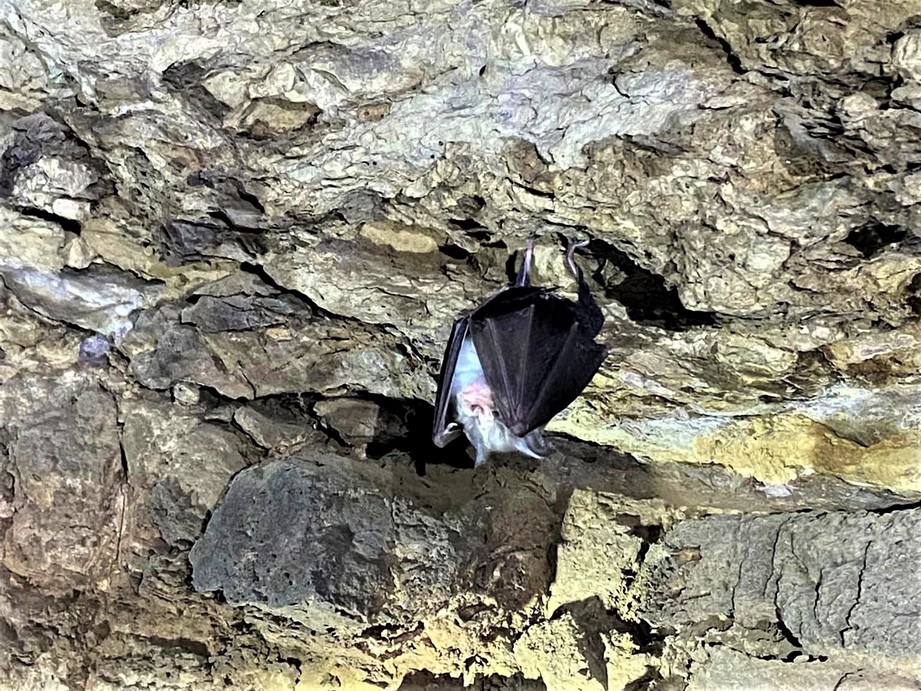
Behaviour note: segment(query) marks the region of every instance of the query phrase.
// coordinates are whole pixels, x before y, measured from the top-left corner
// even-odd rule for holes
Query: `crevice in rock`
[[[678,691],[683,690],[686,686],[683,680],[676,677],[674,686],[670,679],[665,679],[656,667],[647,666],[645,673],[638,678],[630,682],[623,686],[623,691]]]
[[[449,242],[439,246],[439,251],[454,261],[465,262],[472,256],[469,251],[455,244]]]
[[[810,662],[816,662],[823,663],[828,661],[828,655],[812,655],[804,653],[802,650],[795,650],[780,658],[769,656],[758,657],[759,659],[772,660],[779,660],[785,663],[796,663],[798,664]]]
[[[172,649],[177,649],[202,658],[208,658],[211,654],[208,646],[200,641],[182,637],[171,639],[155,636],[139,636],[137,637],[157,648]]]
[[[252,205],[259,213],[264,214],[265,212],[265,208],[262,203],[256,195],[248,191],[240,185],[237,191],[240,199]]]
[[[535,196],[547,199],[555,199],[556,196],[554,192],[541,189],[532,185],[527,184],[517,179],[510,179],[509,181],[516,186]],[[612,79],[612,85],[614,82]]]
[[[241,262],[239,266],[241,271],[254,275],[267,285],[281,293],[291,295],[306,303],[315,316],[327,319],[339,321],[343,323],[365,323],[352,317],[336,314],[321,307],[308,295],[298,290],[285,286],[274,279],[262,265],[250,262]]]
[[[432,406],[425,402],[406,399],[397,399],[371,394],[366,394],[358,398],[370,401],[378,405],[380,409],[390,419],[380,420],[374,438],[366,445],[369,458],[380,458],[394,451],[401,451],[413,457],[420,453],[431,453],[429,445],[431,433],[431,426],[434,410]]]
[[[697,18],[695,23],[699,30],[709,39],[717,43],[725,54],[727,62],[736,74],[743,75],[749,71],[743,66],[740,58],[734,52],[729,42],[724,38],[718,35],[708,23],[702,18]]]
[[[24,216],[35,218],[59,225],[63,230],[79,235],[83,226],[79,221],[61,216],[47,210],[35,207],[19,207],[17,210]]]
[[[867,513],[879,516],[895,513],[914,510],[921,509],[921,501],[910,501],[912,502],[898,503],[894,503],[891,505],[879,508],[870,508],[866,509]]]
[[[601,259],[601,265],[594,276],[604,286],[605,296],[618,301],[625,308],[630,319],[638,324],[658,327],[670,331],[682,331],[697,327],[717,325],[717,317],[713,313],[690,310],[683,305],[676,289],[667,285],[663,277],[639,266],[624,252],[602,241],[594,240],[589,244],[589,253]],[[604,263],[611,263],[615,273],[622,275],[623,279],[616,284],[606,283]]]
[[[661,525],[640,523],[640,517],[630,514],[619,514],[616,518],[619,524],[631,527],[628,534],[641,539],[642,541],[636,557],[637,570],[624,571],[624,579],[625,587],[628,591],[633,585],[639,571],[642,567],[651,546],[660,540],[664,532]]]
[[[452,219],[448,221],[448,225],[459,230],[465,231],[469,233],[471,231],[488,230],[488,227],[471,218],[466,218],[464,219]]]
[[[779,606],[775,606],[775,622],[777,630],[790,645],[796,649],[794,652],[798,653],[802,651],[802,644],[797,636],[792,632],[784,621],[782,612]]]
[[[886,224],[876,220],[872,220],[866,224],[851,231],[843,241],[856,249],[867,259],[871,258],[890,245],[895,245],[904,241],[908,233],[907,229],[894,225]]]
[[[314,421],[317,430],[321,432],[332,442],[344,451],[350,450],[352,446],[342,435],[336,428],[327,422],[321,420],[317,414],[312,412],[311,417]]]
[[[845,620],[846,628],[840,631],[840,642],[843,647],[847,647],[848,644],[846,634],[855,628],[852,619],[854,612],[864,596],[864,584],[868,563],[869,551],[873,540],[868,538],[863,550],[862,558],[857,576],[854,598],[852,603],[845,615]]]

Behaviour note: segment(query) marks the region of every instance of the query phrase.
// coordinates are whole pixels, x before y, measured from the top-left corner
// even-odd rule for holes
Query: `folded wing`
[[[463,432],[462,427],[451,420],[453,383],[459,354],[468,330],[469,317],[465,317],[455,322],[442,364],[441,371],[439,376],[432,433],[433,442],[439,447],[444,447]]]
[[[515,435],[522,436],[544,425],[578,396],[592,378],[606,356],[606,348],[594,341],[599,325],[584,305],[561,298],[547,288],[515,287],[501,293],[470,315],[469,327],[487,382],[492,389],[499,417]]]

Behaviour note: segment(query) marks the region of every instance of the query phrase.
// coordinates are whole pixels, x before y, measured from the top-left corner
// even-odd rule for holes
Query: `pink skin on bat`
[[[476,450],[475,464],[479,467],[492,451],[509,451],[516,450],[535,458],[541,458],[548,450],[539,429],[531,432],[523,437],[515,437],[496,415],[494,398],[490,387],[481,379],[476,379],[465,386],[457,393],[456,397],[459,419]]]
[[[476,381],[469,384],[459,393],[458,397],[460,405],[465,413],[469,415],[480,416],[487,416],[492,417],[492,412],[494,407],[494,403],[491,389],[484,383]]]

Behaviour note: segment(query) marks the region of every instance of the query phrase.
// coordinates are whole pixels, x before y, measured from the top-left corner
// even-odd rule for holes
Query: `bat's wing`
[[[554,295],[552,290],[537,288],[512,288],[501,293],[470,315],[469,329],[487,380],[492,390],[499,417],[515,435],[522,436],[544,425],[578,396],[598,370],[607,353],[606,348],[593,340],[598,329],[582,305]]]
[[[453,404],[452,400],[452,388],[458,357],[469,327],[470,316],[462,318],[455,322],[442,364],[441,371],[439,376],[432,435],[433,441],[438,447],[444,447],[462,433],[462,427],[449,418]]]

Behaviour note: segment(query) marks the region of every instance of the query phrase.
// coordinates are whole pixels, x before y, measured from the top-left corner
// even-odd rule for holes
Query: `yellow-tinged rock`
[[[280,671],[272,670],[267,670],[257,675],[255,681],[263,691],[294,691],[298,688],[289,676]]]
[[[921,268],[921,257],[892,252],[884,255],[853,270],[856,276],[861,276],[863,280],[855,280],[854,284],[867,283],[867,277],[875,284],[876,292],[878,293],[877,300],[884,295],[890,296],[893,301],[901,300],[900,294],[911,282]]]
[[[560,606],[597,597],[607,609],[627,610],[629,584],[624,573],[638,570],[638,553],[644,541],[631,534],[631,527],[617,518],[622,515],[637,516],[642,523],[661,524],[667,520],[665,505],[660,501],[636,501],[628,498],[576,489],[572,494],[561,529],[562,540],[558,548],[556,573],[546,611],[549,618]]]
[[[589,671],[589,662],[585,657],[580,644],[585,635],[577,626],[570,614],[566,613],[560,618],[550,621],[545,621],[529,628],[514,646],[515,655],[523,673],[526,678],[540,678],[550,688],[560,691],[603,691],[604,688],[599,680],[593,678]]]
[[[719,463],[766,482],[782,483],[792,480],[805,468],[834,475],[848,481],[885,487],[898,491],[921,491],[921,469],[918,462],[921,457],[921,430],[903,431],[867,447],[840,437],[828,427],[799,414],[789,414],[738,422],[710,437],[702,437],[695,446],[700,461]]]
[[[831,471],[849,481],[889,488],[895,491],[906,491],[921,492],[921,430],[914,430],[892,436],[868,447],[857,447],[859,451],[854,464],[846,470],[831,469]]]
[[[438,244],[432,236],[421,229],[387,221],[374,221],[363,224],[360,232],[361,236],[377,245],[386,245],[399,252],[403,252],[423,254],[437,252]]]
[[[136,242],[115,223],[107,219],[95,218],[87,221],[83,226],[80,237],[85,244],[87,251],[120,268],[137,274],[143,277],[162,280],[166,284],[165,298],[181,297],[190,294],[200,286],[226,277],[234,273],[237,266],[235,262],[223,261],[190,263],[179,266],[169,266],[158,257],[153,249]]]
[[[293,687],[293,691],[317,691],[331,689],[336,689],[340,691],[381,691],[381,686],[367,682],[360,672],[341,667],[330,669],[320,665],[306,663],[302,663],[300,677]]]
[[[603,659],[597,659],[599,651],[592,649],[587,640],[589,634],[581,629],[568,612],[558,618],[542,622],[529,628],[515,644],[513,652],[525,678],[540,678],[548,688],[557,691],[615,691],[623,688],[646,672],[647,656],[634,653],[635,649],[628,636],[615,633],[601,635],[604,643]],[[606,686],[600,681],[597,667],[602,665],[606,670],[608,682]]]
[[[602,632],[600,636],[605,648],[605,659],[607,671],[608,690],[613,691],[627,688],[629,684],[643,676],[656,660],[645,654],[636,653],[637,647],[628,633],[610,632]]]
[[[823,472],[851,482],[884,487],[897,492],[921,492],[921,429],[890,429],[875,443],[864,445],[838,435],[832,428],[799,412],[785,412],[752,417],[676,416],[659,419],[622,419],[614,424],[602,423],[598,414],[583,403],[576,403],[567,413],[548,426],[548,430],[616,448],[621,451],[657,461],[723,465],[740,474],[771,484],[785,484],[807,472]]]
[[[749,335],[729,333],[725,338],[715,341],[716,361],[738,373],[743,379],[757,381],[763,378],[777,377],[793,370],[798,362],[798,353],[789,349],[773,347],[763,339]]]
[[[10,209],[0,207],[0,265],[27,266],[48,270],[59,270],[64,265],[63,253],[67,240],[66,234],[58,224],[42,219],[24,216]]]
[[[88,267],[94,258],[93,252],[87,246],[85,240],[81,237],[77,236],[70,240],[65,247],[66,265],[72,268],[79,269],[84,269]]]
[[[775,415],[773,416],[731,421],[710,435],[702,435],[694,440],[692,461],[724,464],[743,475],[751,476],[766,482],[782,484],[794,480],[803,468],[817,469],[818,465],[847,467],[853,464],[858,444],[839,438],[828,428],[800,415]]]
[[[921,325],[911,324],[892,332],[878,333],[866,333],[854,338],[839,341],[828,346],[826,350],[826,355],[831,362],[842,369],[848,366],[883,356],[887,356],[896,352],[914,349],[921,349]]]

